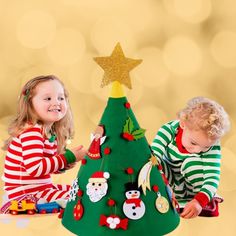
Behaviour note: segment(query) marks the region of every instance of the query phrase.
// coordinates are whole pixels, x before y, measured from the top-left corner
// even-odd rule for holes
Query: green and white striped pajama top
[[[219,142],[212,146],[208,151],[196,154],[184,153],[180,151],[178,144],[176,141],[176,136],[180,128],[179,124],[179,120],[174,120],[162,126],[157,133],[151,146],[155,155],[161,163],[164,172],[181,206],[181,202],[185,203],[193,198],[197,199],[203,207],[210,201],[215,194],[219,185],[220,175],[221,150]]]

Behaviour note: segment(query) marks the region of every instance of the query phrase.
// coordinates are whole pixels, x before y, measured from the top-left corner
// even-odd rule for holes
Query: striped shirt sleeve
[[[158,131],[155,137],[151,146],[152,149],[154,153],[157,157],[162,158],[163,154],[166,152],[166,149],[168,145],[171,141],[172,140],[173,132],[169,123],[168,123],[164,125],[158,130]]]
[[[39,127],[32,127],[21,134],[19,138],[20,138],[22,146],[22,155],[24,167],[29,175],[33,176],[34,177],[38,177],[46,175],[55,172],[60,169],[63,169],[66,165],[66,160],[64,156],[62,155],[57,155],[49,157],[48,156],[44,156],[44,140],[42,136],[41,131]]]
[[[218,145],[214,145],[209,151],[203,154],[202,158],[204,165],[203,169],[204,181],[202,186],[200,190],[202,193],[206,194],[209,200],[210,201],[215,194],[217,190],[219,185],[220,175],[221,155],[221,148],[219,144]]]

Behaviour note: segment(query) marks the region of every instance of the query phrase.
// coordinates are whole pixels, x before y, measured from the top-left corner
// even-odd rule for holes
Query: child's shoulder
[[[31,124],[28,124],[27,122],[23,128],[23,129],[19,136],[21,136],[25,134],[33,132],[36,133],[42,134],[42,127],[41,125],[36,123],[35,125]]]
[[[179,127],[179,120],[172,120],[168,122],[163,125],[163,127],[167,127],[169,129],[173,132],[175,133]]]

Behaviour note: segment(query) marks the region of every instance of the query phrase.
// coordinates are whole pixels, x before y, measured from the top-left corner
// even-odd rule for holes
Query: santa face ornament
[[[107,180],[109,177],[109,173],[107,172],[95,172],[91,177],[89,180],[89,182],[86,186],[87,191],[86,192],[92,202],[97,202],[103,198],[106,194],[108,189],[108,185]]]

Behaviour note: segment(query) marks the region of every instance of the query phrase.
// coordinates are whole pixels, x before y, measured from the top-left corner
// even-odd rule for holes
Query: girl
[[[50,75],[48,76],[40,76],[32,79],[26,83],[22,90],[19,98],[18,111],[16,117],[10,125],[9,130],[10,137],[6,142],[4,148],[7,152],[5,159],[4,173],[2,178],[5,183],[4,189],[10,201],[14,199],[19,200],[30,197],[39,203],[51,202],[60,199],[60,203],[64,205],[68,195],[68,191],[70,186],[54,185],[51,180],[51,173],[58,173],[62,170],[71,168],[85,156],[86,152],[81,145],[71,150],[66,149],[66,141],[72,137],[73,133],[73,127],[72,116],[68,98],[68,94],[63,84],[56,76]],[[1,210],[6,213],[10,204],[8,202]]]
[[[207,209],[213,206],[211,201],[215,195],[219,184],[220,176],[220,167],[221,155],[220,138],[229,130],[230,124],[228,116],[222,106],[211,100],[203,97],[197,97],[190,100],[187,105],[178,115],[178,120],[171,121],[160,128],[152,144],[152,150],[162,165],[165,173],[181,206],[185,206],[181,215],[184,218],[193,218],[199,215],[207,214],[201,211],[203,208]],[[218,216],[218,209],[214,209],[217,211],[211,213],[211,216]]]

